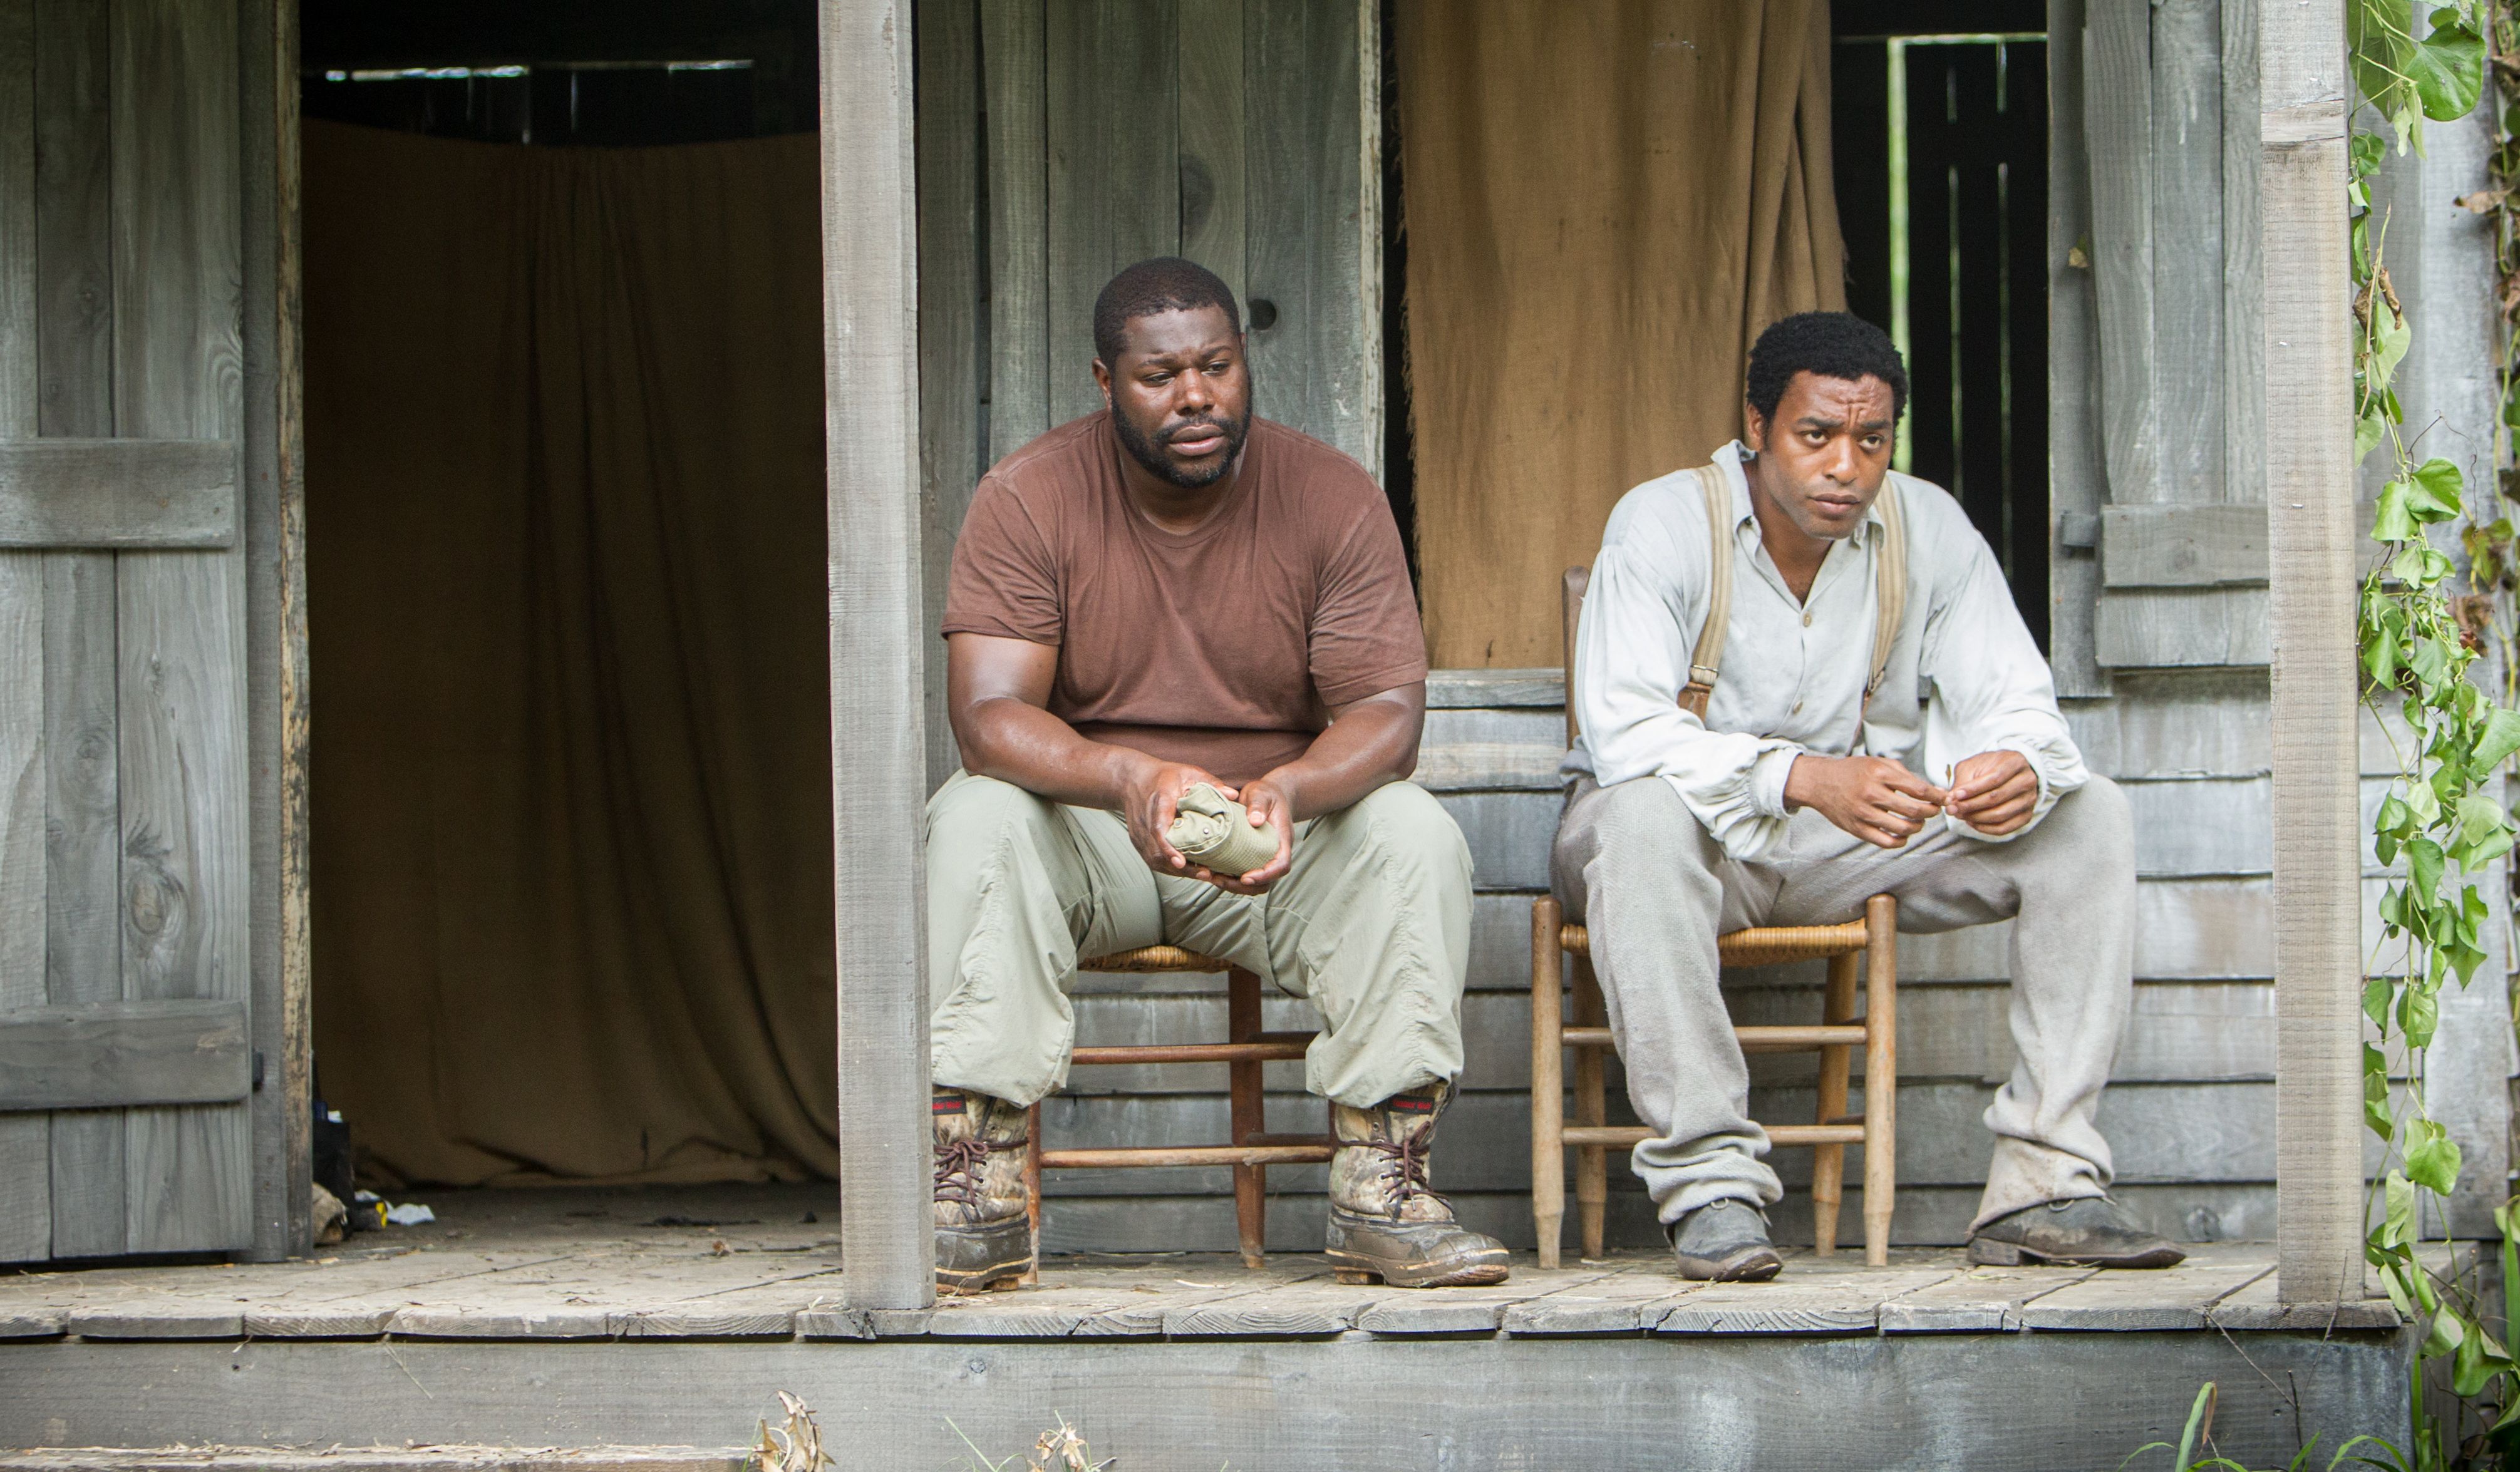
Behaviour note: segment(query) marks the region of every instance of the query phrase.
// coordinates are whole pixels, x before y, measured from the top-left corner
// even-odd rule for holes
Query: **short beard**
[[[1205,489],[1224,477],[1236,465],[1246,438],[1253,410],[1247,406],[1244,416],[1237,420],[1217,416],[1213,421],[1226,434],[1226,446],[1214,468],[1204,471],[1186,471],[1178,468],[1127,416],[1114,410],[1111,420],[1119,440],[1133,459],[1150,473],[1172,485],[1189,490]]]

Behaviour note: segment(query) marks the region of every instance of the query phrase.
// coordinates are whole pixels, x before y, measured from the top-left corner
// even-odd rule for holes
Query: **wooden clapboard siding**
[[[1248,209],[1246,128],[1247,70],[1244,56],[1247,0],[1178,0],[1178,134],[1182,254],[1215,272],[1241,301],[1247,294],[1246,248]]]
[[[1359,0],[1275,0],[1246,7],[1247,289],[1251,298],[1276,307],[1275,324],[1252,335],[1249,353],[1262,411],[1327,441],[1380,472],[1379,300],[1367,300],[1367,282],[1379,280],[1379,226],[1367,201],[1378,199],[1380,167],[1363,156],[1378,135],[1378,113],[1367,92],[1372,73],[1361,71],[1360,51],[1372,34],[1361,27],[1372,9]],[[1374,135],[1366,132],[1368,114],[1376,118]]]
[[[1046,8],[1030,0],[981,0],[981,36],[987,141],[989,370],[985,387],[989,438],[982,459],[991,465],[1051,427],[1050,384]]]
[[[1177,8],[1129,0],[1081,0],[1047,8],[1049,423],[1064,423],[1102,406],[1090,367],[1095,358],[1091,318],[1096,295],[1114,271],[1142,258],[1178,253],[1181,242],[1177,104]]]
[[[246,1001],[250,990],[244,557],[232,551],[123,554],[117,568],[115,600],[124,997],[134,1000],[192,997]],[[234,439],[242,433],[241,246],[236,9],[206,0],[114,0],[112,32],[115,428],[127,436]],[[126,1114],[127,1250],[166,1251],[250,1246],[250,1132],[246,1106],[135,1109]]]
[[[44,825],[45,821],[42,671],[43,597],[42,558],[32,554],[0,552],[0,1014],[43,1004]],[[31,437],[39,427],[37,224],[33,209],[36,171],[34,7],[15,4],[0,10],[0,438]],[[47,1118],[0,1116],[0,1260],[33,1259],[49,1252],[51,1211],[48,1171],[51,1132]]]
[[[979,219],[980,104],[978,0],[934,0],[916,12],[919,204],[919,308],[922,548],[922,588],[924,627],[941,626],[952,546],[982,466]],[[937,788],[960,765],[947,712],[944,642],[931,637],[922,641],[926,787]]]
[[[2058,691],[2067,696],[2104,695],[2110,689],[2108,673],[2096,662],[2093,622],[2097,586],[2096,560],[2087,552],[2067,550],[2057,532],[2069,517],[2096,520],[2104,504],[2107,473],[2098,412],[2098,320],[2094,273],[2091,259],[2092,165],[2086,104],[2086,0],[2048,0],[2048,14],[2049,180],[2045,265],[2048,296],[2049,590],[2049,653]]]

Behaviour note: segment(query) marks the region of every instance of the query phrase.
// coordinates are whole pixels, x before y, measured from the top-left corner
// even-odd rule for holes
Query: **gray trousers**
[[[1782,1195],[1763,1130],[1748,1117],[1748,1073],[1718,985],[1717,936],[1744,926],[1836,923],[1858,917],[1869,895],[1896,895],[1902,931],[1935,933],[2012,917],[2010,1026],[2019,1059],[1983,1117],[1998,1140],[1973,1228],[2022,1206],[2103,1193],[2112,1179],[2110,1151],[2093,1118],[2131,1009],[2135,879],[2130,809],[2116,785],[2095,776],[2018,838],[1998,844],[1969,836],[1936,817],[1899,851],[1872,848],[1806,808],[1792,819],[1784,850],[1750,865],[1730,859],[1663,779],[1647,778],[1601,788],[1585,780],[1571,793],[1553,850],[1552,888],[1571,915],[1584,917],[1634,1109],[1654,1134],[1632,1157],[1666,1226],[1696,1207],[1730,1196],[1772,1206]]]
[[[1080,959],[1165,942],[1234,962],[1316,1004],[1324,1024],[1306,1052],[1306,1087],[1339,1102],[1367,1108],[1402,1092],[1457,1078],[1463,1064],[1459,1006],[1466,982],[1471,869],[1467,845],[1448,813],[1425,791],[1405,781],[1383,785],[1347,809],[1295,824],[1290,870],[1260,897],[1234,895],[1200,880],[1157,874],[1141,859],[1117,814],[1058,804],[1002,781],[957,773],[929,801],[925,817],[933,1082],[1029,1105],[1063,1085],[1076,1030],[1069,990]]]

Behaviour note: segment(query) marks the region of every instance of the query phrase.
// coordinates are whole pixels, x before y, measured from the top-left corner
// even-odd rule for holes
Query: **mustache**
[[[1162,437],[1164,443],[1172,443],[1203,433],[1230,433],[1232,426],[1225,421],[1209,418],[1190,421],[1165,432]]]

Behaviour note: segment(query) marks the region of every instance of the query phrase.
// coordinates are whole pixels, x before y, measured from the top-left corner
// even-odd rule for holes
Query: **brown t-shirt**
[[[1228,782],[1243,783],[1301,754],[1328,722],[1328,708],[1425,679],[1425,644],[1394,519],[1372,476],[1344,454],[1282,425],[1254,418],[1232,497],[1197,530],[1182,535],[1157,527],[1130,500],[1121,475],[1122,448],[1103,411],[1052,430],[1001,462],[980,481],[955,549],[942,631],[1022,639],[1061,650],[1048,708],[1091,738],[1199,766]]]

